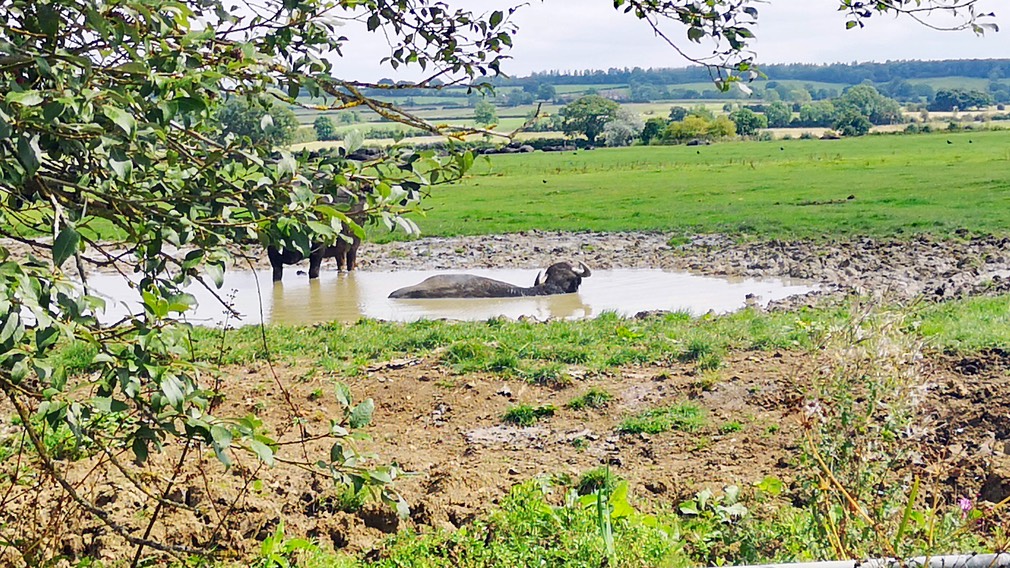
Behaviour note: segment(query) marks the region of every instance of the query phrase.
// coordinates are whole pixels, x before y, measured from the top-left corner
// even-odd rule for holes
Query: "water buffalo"
[[[431,276],[417,285],[394,290],[388,298],[491,298],[535,296],[572,293],[577,292],[583,278],[589,277],[592,271],[584,264],[579,262],[580,271],[576,271],[567,261],[550,265],[542,281],[539,273],[532,287],[523,287],[484,277],[460,274]]]
[[[326,258],[336,258],[338,270],[352,271],[356,266],[356,256],[360,243],[360,239],[350,228],[345,226],[342,232],[350,241],[338,238],[334,245],[328,246],[314,244],[310,256],[309,279],[318,278],[322,261]],[[267,250],[268,255],[273,271],[272,279],[276,282],[282,280],[284,264],[295,264],[303,260],[304,256],[299,250],[279,249],[270,245]]]

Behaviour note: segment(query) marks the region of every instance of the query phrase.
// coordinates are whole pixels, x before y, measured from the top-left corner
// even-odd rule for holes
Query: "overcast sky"
[[[917,59],[1010,58],[1010,4],[1004,0],[980,0],[982,8],[998,13],[995,21],[1002,31],[980,37],[969,31],[950,32],[932,30],[908,18],[872,17],[865,28],[845,29],[845,13],[837,11],[837,0],[772,0],[766,4],[757,4],[760,16],[754,45],[759,63],[821,63]],[[599,69],[631,67],[683,67],[690,64],[653,34],[648,25],[627,14],[615,11],[611,0],[530,0],[513,17],[519,27],[510,56],[501,70],[513,76],[523,76],[537,71]],[[337,64],[341,78],[373,81],[383,77],[398,79],[417,79],[417,73],[397,73],[377,62],[389,51],[382,36],[345,26],[341,31],[352,40]],[[466,6],[473,10],[506,4],[496,0],[481,0],[477,2],[449,2],[455,6]],[[670,27],[667,35],[678,40],[684,39],[684,28]],[[945,22],[941,19],[932,19],[938,26]]]

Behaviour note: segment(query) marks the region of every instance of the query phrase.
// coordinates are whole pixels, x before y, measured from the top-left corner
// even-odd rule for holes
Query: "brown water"
[[[570,319],[596,316],[608,311],[627,316],[646,310],[685,310],[697,315],[710,311],[724,313],[744,307],[746,294],[758,295],[760,304],[816,289],[813,284],[795,281],[705,277],[682,272],[644,269],[594,270],[576,294],[506,299],[388,299],[388,294],[398,288],[415,284],[432,275],[449,272],[409,270],[390,272],[359,271],[351,273],[324,272],[315,281],[289,270],[280,284],[271,282],[269,270],[228,272],[221,293],[243,317],[227,316],[222,306],[210,293],[198,286],[187,289],[199,300],[199,306],[187,319],[194,323],[208,325],[227,323],[234,326],[259,323],[305,324],[328,321],[355,321],[363,317],[397,321],[412,321],[420,319],[482,320],[498,316]],[[89,285],[109,303],[103,321],[115,321],[130,310],[139,311],[139,302],[122,300],[136,297],[136,293],[122,277],[103,274],[89,277]],[[538,271],[514,269],[466,270],[466,272],[526,286],[532,285]]]

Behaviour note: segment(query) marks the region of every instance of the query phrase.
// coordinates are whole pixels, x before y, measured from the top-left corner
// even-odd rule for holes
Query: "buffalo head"
[[[568,262],[562,262],[551,265],[546,271],[543,281],[539,272],[536,278],[533,288],[541,288],[544,294],[557,294],[577,292],[583,278],[591,277],[591,271],[584,263],[579,262],[579,270],[574,269]]]

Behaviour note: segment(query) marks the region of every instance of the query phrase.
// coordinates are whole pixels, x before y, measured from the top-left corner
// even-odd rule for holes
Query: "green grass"
[[[404,323],[363,320],[351,325],[335,322],[306,327],[271,325],[264,329],[272,358],[281,361],[314,360],[321,370],[355,373],[377,361],[403,357],[425,357],[437,352],[441,362],[457,373],[486,372],[547,384],[565,380],[567,365],[577,365],[591,374],[619,365],[641,363],[669,364],[694,360],[702,371],[702,361],[721,362],[722,354],[735,350],[804,348],[812,346],[812,334],[848,320],[848,307],[787,313],[744,310],[723,316],[692,318],[676,313],[642,319],[622,318],[612,313],[581,321],[553,321],[542,323],[496,319],[480,322],[421,321]],[[970,352],[1010,344],[1010,295],[993,298],[975,298],[935,304],[920,304],[908,318],[933,349]],[[197,327],[193,332],[198,359],[229,364],[244,364],[266,358],[258,326],[249,326],[227,332],[223,343],[220,331]],[[85,367],[76,351],[66,354],[76,368]]]
[[[617,427],[620,432],[633,434],[638,433],[656,434],[672,430],[676,430],[688,432],[696,432],[706,425],[706,415],[703,409],[696,405],[689,403],[685,403],[647,410],[626,419]]]
[[[567,408],[574,410],[582,410],[587,408],[598,409],[606,407],[613,398],[612,394],[602,389],[595,387],[591,387],[588,391],[569,401],[566,405]]]
[[[720,232],[763,238],[818,238],[862,235],[889,236],[922,233],[950,235],[959,227],[980,233],[1006,233],[1010,219],[1010,130],[909,136],[889,135],[837,140],[790,140],[766,142],[725,142],[706,147],[668,146],[619,148],[577,152],[494,155],[486,162],[479,160],[471,176],[458,185],[435,188],[425,204],[430,210],[418,222],[424,234],[437,236],[508,233],[528,230]]]
[[[539,420],[551,417],[555,414],[556,408],[551,405],[547,405],[535,407],[525,404],[521,404],[509,408],[504,414],[502,418],[503,422],[523,427],[529,427],[535,425]]]

